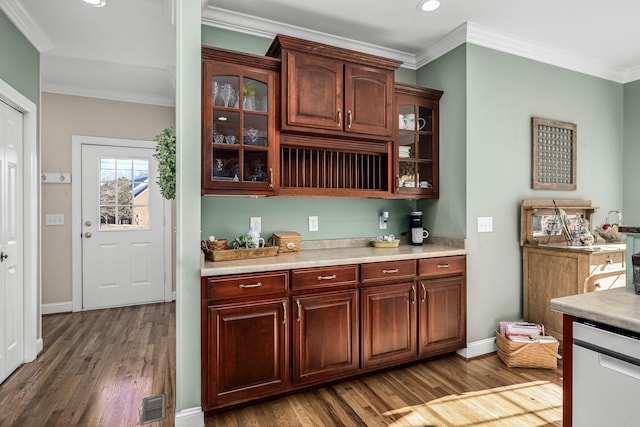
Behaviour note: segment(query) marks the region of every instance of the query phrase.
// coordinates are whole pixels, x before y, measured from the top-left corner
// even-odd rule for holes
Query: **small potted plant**
[[[169,201],[175,199],[176,183],[176,135],[174,127],[167,127],[160,132],[155,138],[156,144],[156,152],[153,157],[158,161],[158,183],[162,196]]]

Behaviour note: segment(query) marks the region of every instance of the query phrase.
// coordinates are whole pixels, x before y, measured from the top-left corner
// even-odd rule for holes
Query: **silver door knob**
[[[84,235],[85,238],[89,238],[93,236],[92,235],[91,232],[85,232]]]

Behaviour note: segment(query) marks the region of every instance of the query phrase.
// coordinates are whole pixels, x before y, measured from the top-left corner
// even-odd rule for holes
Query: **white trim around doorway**
[[[29,362],[35,359],[43,347],[41,327],[41,320],[40,303],[41,297],[40,274],[40,162],[38,146],[38,109],[35,103],[27,98],[0,78],[0,100],[22,113],[23,119],[23,210],[24,216],[23,227],[24,301],[24,362]]]
[[[72,179],[72,299],[72,308],[74,312],[82,311],[82,271],[81,220],[81,179]],[[72,176],[81,177],[82,149],[83,144],[126,147],[131,148],[155,148],[155,142],[151,141],[72,135]],[[165,286],[164,293],[166,302],[172,301],[175,297],[172,288],[172,280],[173,276],[171,246],[171,203],[163,198],[164,230],[164,281]]]

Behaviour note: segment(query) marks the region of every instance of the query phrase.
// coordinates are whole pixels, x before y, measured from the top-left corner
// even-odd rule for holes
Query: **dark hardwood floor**
[[[34,362],[23,365],[0,386],[0,426],[38,427],[43,426],[140,426],[140,410],[144,398],[165,393],[167,397],[167,421],[145,424],[150,426],[173,425],[174,411],[175,365],[175,304],[167,303],[43,316],[43,332],[44,350]]]
[[[165,393],[167,397],[167,419],[146,426],[173,426],[175,399],[175,304],[169,303],[43,316],[43,336],[45,348],[36,361],[22,366],[0,386],[0,426],[140,426],[140,411],[143,398]],[[395,426],[458,426],[462,427],[509,426],[561,426],[561,370],[507,368],[494,354],[468,361],[454,355],[326,386],[206,417],[206,426]]]

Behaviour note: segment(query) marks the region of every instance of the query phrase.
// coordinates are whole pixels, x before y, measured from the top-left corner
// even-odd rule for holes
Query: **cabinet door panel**
[[[252,303],[233,304],[214,306],[208,308],[208,376],[207,381],[209,401],[204,403],[210,407],[241,402],[287,389],[289,380],[288,351],[287,298]]]
[[[372,135],[391,136],[393,129],[392,111],[393,105],[393,82],[394,76],[393,71],[352,64],[345,64],[345,108],[346,112],[344,131]]]
[[[466,342],[466,293],[463,275],[441,279],[424,280],[419,282],[421,295],[420,314],[420,354],[424,355],[456,350],[465,346]]]
[[[299,126],[331,130],[341,130],[342,126],[343,74],[343,68],[342,63],[323,57],[296,52],[287,52],[287,75],[285,84],[287,85],[286,124],[283,128]]]
[[[417,357],[416,314],[416,290],[415,283],[408,282],[391,285],[366,288],[361,290],[362,317],[362,368],[369,368],[411,359]]]
[[[308,384],[333,379],[354,373],[359,367],[357,290],[293,297],[293,308],[295,313],[293,339],[293,348],[295,352],[293,361],[294,367],[293,380],[294,384]]]

